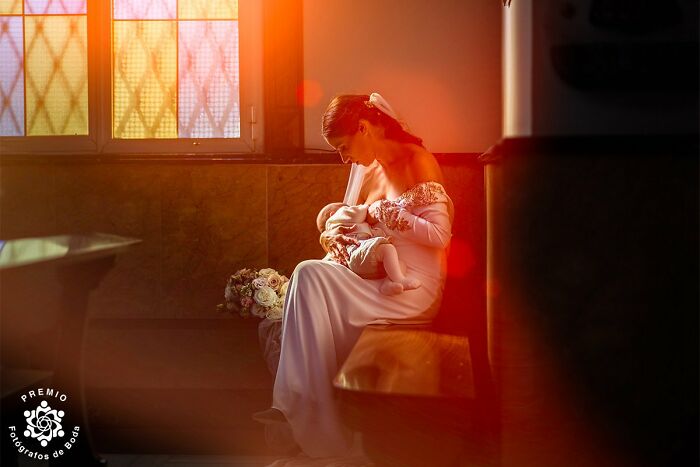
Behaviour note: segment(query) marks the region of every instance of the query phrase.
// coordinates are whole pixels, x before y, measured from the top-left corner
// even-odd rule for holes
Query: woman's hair
[[[359,128],[359,119],[365,119],[375,125],[379,125],[385,128],[385,137],[402,143],[412,143],[423,147],[422,139],[406,131],[397,120],[369,104],[369,95],[339,95],[330,102],[323,116],[322,123],[322,134],[327,139],[335,137],[351,135],[355,134]]]

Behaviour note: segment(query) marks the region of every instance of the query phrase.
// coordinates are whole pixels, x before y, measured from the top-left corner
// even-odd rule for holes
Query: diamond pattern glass
[[[176,15],[176,0],[114,0],[113,4],[114,8],[113,19],[175,19]]]
[[[22,15],[22,0],[0,0],[0,15]]]
[[[27,135],[88,135],[87,66],[87,31],[86,16],[25,16],[26,98],[26,117]]]
[[[179,137],[194,138],[229,137],[240,137],[239,85],[238,66],[237,21],[182,21],[179,26],[179,92],[178,97]]]
[[[238,0],[179,0],[178,5],[178,19],[238,19]]]
[[[88,135],[87,32],[87,0],[0,0],[0,132],[0,136]]]
[[[176,21],[114,21],[113,117],[113,137],[118,138],[177,138],[177,68]]]
[[[23,25],[21,16],[13,16],[11,17],[0,17],[0,62],[4,65],[0,66],[0,136],[24,136],[24,84],[23,61]]]
[[[25,14],[28,15],[64,14],[86,14],[87,0],[25,0]]]
[[[240,119],[238,33],[238,0],[113,0],[113,109],[112,134],[114,138],[131,139],[154,138],[240,138]]]

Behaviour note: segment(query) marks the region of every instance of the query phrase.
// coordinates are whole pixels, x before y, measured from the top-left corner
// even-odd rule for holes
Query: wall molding
[[[268,153],[247,155],[237,154],[210,154],[194,156],[190,155],[146,155],[120,154],[110,155],[51,155],[3,154],[0,158],[0,166],[27,165],[54,165],[75,164],[79,165],[127,163],[146,164],[218,164],[223,163],[230,164],[278,166],[283,165],[342,165],[340,159],[335,153],[327,152],[316,152],[294,151],[283,154],[272,154]],[[481,153],[454,152],[456,153],[434,153],[440,165],[457,165],[479,163],[478,159]]]

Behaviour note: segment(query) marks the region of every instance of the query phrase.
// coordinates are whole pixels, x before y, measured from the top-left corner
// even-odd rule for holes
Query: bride
[[[370,95],[341,95],[332,100],[323,117],[322,132],[327,142],[338,151],[344,163],[352,162],[371,168],[365,179],[358,204],[368,204],[368,220],[390,237],[407,268],[407,275],[417,278],[423,286],[394,296],[380,293],[381,280],[362,279],[337,261],[323,260],[307,260],[300,263],[293,272],[286,297],[280,356],[274,387],[272,408],[255,416],[258,421],[281,424],[291,429],[294,440],[305,455],[306,465],[314,458],[343,457],[358,453],[351,431],[343,425],[334,402],[332,380],[367,324],[400,323],[413,324],[430,322],[438,310],[446,274],[445,249],[450,241],[454,207],[443,187],[443,176],[435,158],[423,145],[421,139],[406,131],[387,102],[377,92]],[[346,244],[355,241],[342,234],[323,239],[330,245],[330,256],[338,259],[347,258]]]

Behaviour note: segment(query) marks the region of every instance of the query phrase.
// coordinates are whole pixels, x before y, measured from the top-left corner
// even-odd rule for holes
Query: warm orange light
[[[318,106],[324,95],[323,89],[318,81],[314,80],[303,80],[301,84],[297,88],[297,102],[307,108]]]
[[[472,246],[462,240],[454,239],[451,242],[450,247],[447,273],[448,277],[465,277],[468,273],[474,269],[476,263],[475,256]]]
[[[486,296],[489,297],[497,297],[500,293],[500,285],[497,280],[493,279],[488,279],[485,283],[485,288]]]

